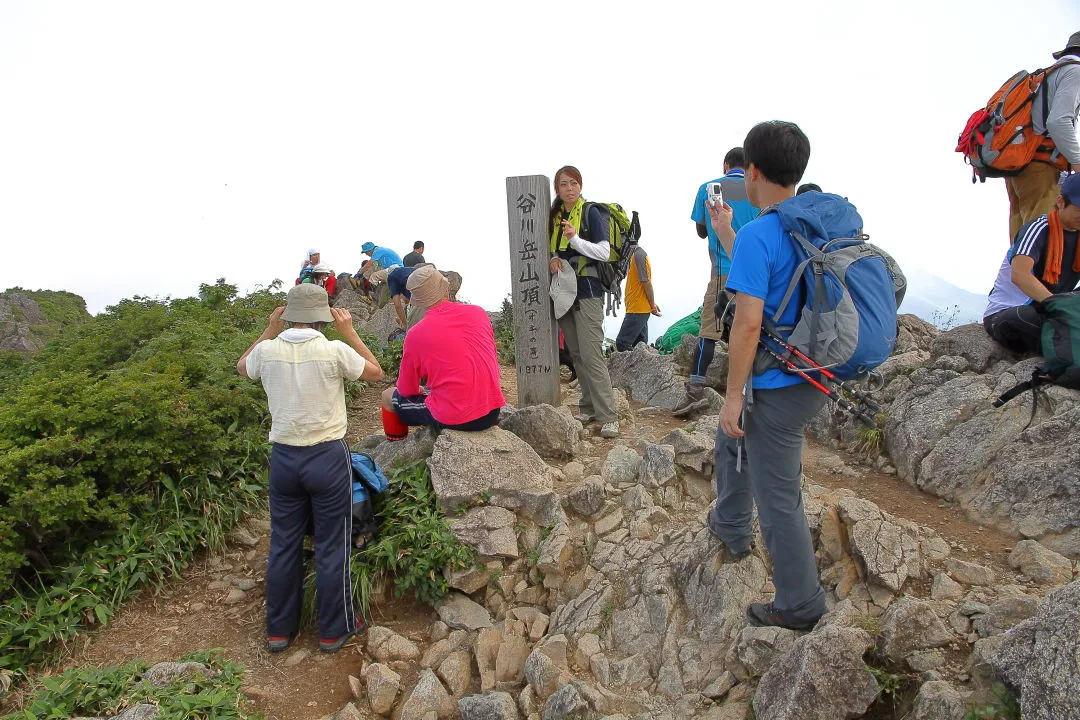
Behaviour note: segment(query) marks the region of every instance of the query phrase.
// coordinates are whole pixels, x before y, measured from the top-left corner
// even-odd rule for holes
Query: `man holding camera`
[[[749,605],[747,615],[751,625],[810,630],[826,610],[825,594],[820,584],[812,541],[802,502],[801,465],[805,426],[823,405],[826,397],[800,376],[786,374],[777,368],[754,371],[764,316],[772,316],[782,306],[790,282],[799,270],[795,244],[776,213],[767,214],[742,227],[735,238],[730,207],[720,203],[708,209],[721,243],[734,250],[726,289],[736,295],[736,307],[729,340],[729,363],[725,398],[720,417],[715,450],[716,501],[707,518],[708,528],[724,545],[733,561],[750,554],[753,534],[753,510],[756,503],[761,532],[773,564],[774,601]],[[753,126],[744,143],[747,165],[745,185],[750,200],[758,207],[771,207],[793,197],[810,158],[810,141],[796,124],[773,120]],[[789,303],[777,325],[793,325],[800,310],[799,303]]]
[[[758,210],[748,199],[744,185],[745,154],[742,147],[734,147],[725,155],[723,166],[726,175],[701,185],[697,191],[691,216],[696,225],[697,235],[702,239],[708,238],[708,247],[710,259],[710,279],[702,304],[700,330],[691,361],[691,376],[686,385],[686,397],[672,413],[676,416],[684,416],[708,406],[708,401],[704,398],[705,374],[713,358],[716,341],[721,339],[715,309],[716,299],[725,286],[731,260],[720,243],[716,233],[709,221],[707,206],[711,195],[719,196],[719,203],[726,203],[734,211],[731,226],[736,231],[757,216]]]

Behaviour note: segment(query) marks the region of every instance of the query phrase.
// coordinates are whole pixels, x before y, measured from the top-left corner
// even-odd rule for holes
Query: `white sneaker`
[[[578,413],[580,414],[574,415],[574,419],[581,423],[583,427],[587,425],[594,420],[594,416],[584,413]]]
[[[603,424],[600,433],[601,437],[611,439],[619,436],[619,422],[616,420]]]

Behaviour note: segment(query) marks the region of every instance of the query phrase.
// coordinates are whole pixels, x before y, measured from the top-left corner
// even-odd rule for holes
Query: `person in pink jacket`
[[[449,282],[433,265],[415,269],[405,285],[412,296],[412,305],[426,310],[424,317],[407,332],[396,387],[388,388],[382,395],[383,424],[386,438],[399,441],[407,435],[409,426],[426,426],[471,431],[485,430],[498,424],[500,409],[506,404],[500,385],[500,374],[492,325],[486,311],[474,305],[449,301]]]

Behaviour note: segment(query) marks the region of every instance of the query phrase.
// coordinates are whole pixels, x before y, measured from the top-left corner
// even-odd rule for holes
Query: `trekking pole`
[[[810,366],[806,370],[820,372],[827,380],[836,385],[839,389],[852,395],[862,403],[866,405],[874,414],[880,412],[880,406],[865,393],[840,379],[826,367],[822,366],[771,331],[763,328],[763,331],[767,337],[800,361]]]
[[[762,347],[774,358],[780,362],[787,371],[801,375],[805,380],[844,410],[871,425],[876,424],[872,417],[849,400],[830,387],[809,375],[809,373],[817,370],[816,368],[806,369],[795,365],[789,358],[784,356],[773,348],[761,342]]]

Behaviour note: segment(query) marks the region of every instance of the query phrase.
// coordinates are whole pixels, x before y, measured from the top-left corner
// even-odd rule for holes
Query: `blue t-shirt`
[[[371,259],[377,261],[382,269],[386,269],[394,265],[403,265],[401,257],[391,249],[383,247],[378,247],[372,252]]]
[[[752,221],[738,231],[733,248],[734,254],[727,280],[727,289],[764,300],[764,317],[770,319],[779,307],[799,262],[793,243],[782,228],[779,216],[773,212]],[[776,389],[805,382],[801,376],[788,374],[778,369],[771,369],[753,377],[752,385],[753,389]],[[794,297],[776,325],[795,325],[800,311],[801,303]]]
[[[411,300],[411,295],[406,286],[409,276],[417,269],[413,267],[398,267],[391,271],[386,278],[390,296],[401,295]]]
[[[747,198],[744,182],[744,170],[734,168],[723,177],[704,183],[699,187],[690,218],[696,223],[705,225],[708,235],[710,256],[716,259],[719,265],[719,274],[724,275],[729,274],[731,262],[721,246],[710,221],[706,205],[708,196],[707,185],[716,182],[721,183],[725,202],[733,208],[732,228],[737,232],[745,225],[757,217],[759,210],[753,206]]]

